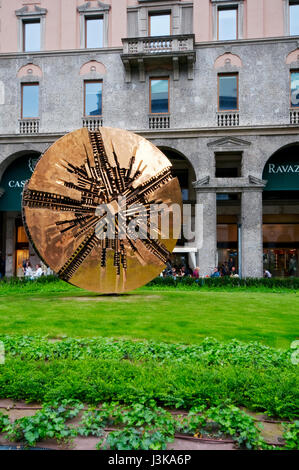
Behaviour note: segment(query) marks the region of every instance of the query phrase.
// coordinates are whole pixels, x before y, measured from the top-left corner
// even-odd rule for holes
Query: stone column
[[[14,275],[15,252],[15,213],[11,212],[6,213],[6,238],[5,243],[6,247],[5,252],[5,275],[9,277]]]
[[[210,275],[217,262],[217,241],[216,218],[216,192],[208,192],[197,189],[196,194],[195,221],[195,230],[196,234],[195,239],[195,245],[197,248],[197,264],[200,268],[200,275],[203,276]]]
[[[242,238],[241,242],[242,250],[242,277],[263,277],[263,244],[262,221],[262,213],[263,209],[262,196],[262,189],[260,190],[243,191],[241,203],[241,220],[242,226],[241,230]]]

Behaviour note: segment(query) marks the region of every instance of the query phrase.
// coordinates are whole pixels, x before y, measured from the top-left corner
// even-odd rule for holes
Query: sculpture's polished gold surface
[[[39,160],[31,178],[24,188],[23,197],[23,212],[24,224],[31,242],[41,258],[60,278],[85,289],[104,293],[123,292],[134,289],[147,283],[162,271],[168,258],[176,243],[173,232],[173,226],[180,223],[175,212],[172,208],[173,204],[182,205],[180,187],[177,179],[171,176],[171,164],[161,151],[144,138],[127,131],[111,128],[103,128],[97,131],[89,131],[84,128],[68,134],[52,145]],[[165,238],[161,225],[161,219],[154,229],[150,225],[152,204],[167,204],[165,211],[170,215],[169,237]],[[111,220],[115,222],[115,226],[111,226]]]

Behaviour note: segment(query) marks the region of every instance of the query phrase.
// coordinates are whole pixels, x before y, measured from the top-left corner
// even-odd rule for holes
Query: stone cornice
[[[255,44],[253,45],[261,45],[271,43],[269,44],[286,43],[293,43],[295,50],[298,46],[299,36],[280,36],[276,37],[259,38],[245,39],[240,39],[224,41],[216,40],[212,41],[198,42],[195,43],[195,48],[205,48],[203,47],[211,48],[209,47],[219,48],[221,47],[226,49],[226,53],[227,52],[235,53],[233,51],[234,47],[239,46],[243,46]]]
[[[287,125],[257,126],[241,126],[230,128],[208,127],[181,129],[170,129],[152,130],[146,129],[133,131],[145,137],[155,135],[155,138],[170,138],[175,139],[192,138],[203,137],[210,138],[234,136],[246,137],[251,136],[269,136],[274,135],[276,136],[295,135],[299,136],[299,126],[286,124]]]
[[[196,189],[201,187],[204,186],[209,185],[210,181],[210,176],[206,176],[194,182],[192,182],[192,186]]]
[[[234,137],[224,137],[219,139],[218,139],[208,143],[208,147],[214,148],[218,150],[238,150],[248,146],[251,145],[251,142],[246,141],[242,139]]]
[[[185,139],[202,137],[203,138],[210,138],[234,136],[238,135],[243,137],[254,136],[279,136],[294,135],[299,136],[299,126],[286,125],[282,126],[255,126],[247,127],[225,128],[212,127],[208,128],[167,129],[163,129],[159,130],[155,129],[129,129],[129,130],[149,139]],[[43,142],[53,142],[65,134],[66,133],[43,133],[29,135],[13,134],[4,134],[0,135],[0,143],[4,143]]]
[[[105,47],[107,48],[85,49],[56,50],[46,51],[26,52],[4,53],[0,53],[0,59],[20,59],[22,58],[28,61],[33,60],[39,57],[53,57],[68,56],[77,55],[88,56],[86,57],[93,56],[90,60],[94,60],[94,58],[98,58],[102,54],[118,54],[122,53],[123,48],[115,47]]]
[[[230,51],[228,52],[234,53],[234,48],[240,46],[245,46],[249,44],[254,44],[258,45],[284,43],[289,44],[290,42],[295,51],[299,46],[299,36],[289,37],[282,36],[282,37],[265,38],[257,39],[247,39],[231,41],[196,42],[194,46],[194,51],[211,47],[219,49],[225,52]],[[28,56],[40,56],[42,57],[61,56],[96,53],[96,54],[119,53],[123,53],[123,46],[117,47],[109,47],[84,50],[85,49],[73,49],[55,50],[31,52],[16,52],[0,53],[0,58],[11,59],[17,59]],[[34,13],[37,15],[42,15],[39,13]],[[31,14],[35,12],[30,12]]]
[[[87,2],[77,8],[78,12],[81,13],[87,13],[98,12],[109,11],[111,7],[109,4],[106,4],[100,1],[97,1],[97,6],[95,7],[94,8],[91,4],[91,2]]]
[[[291,37],[279,37],[256,39],[249,39],[230,41],[228,41],[195,42],[194,49],[211,48],[209,47],[217,48],[234,53],[233,50],[235,46],[239,46],[251,44],[261,45],[269,43],[277,44],[278,43],[293,43],[294,50],[299,47],[299,36]],[[0,58],[11,59],[15,58],[16,59],[29,55],[46,57],[55,55],[59,56],[96,53],[96,54],[109,53],[123,53],[123,46],[118,47],[109,47],[84,50],[85,49],[73,49],[55,50],[31,52],[16,52],[0,53]],[[37,15],[41,15],[41,13],[36,13]],[[31,14],[35,12],[30,12]]]
[[[192,185],[196,191],[205,192],[215,191],[221,193],[231,192],[252,191],[262,191],[266,185],[267,181],[249,175],[248,177],[228,178],[218,178],[206,176],[192,183]]]
[[[34,11],[30,10],[28,6],[25,6],[15,11],[16,16],[19,17],[25,17],[38,16],[36,17],[42,16],[47,14],[47,9],[43,8],[38,7],[40,6],[34,5]]]

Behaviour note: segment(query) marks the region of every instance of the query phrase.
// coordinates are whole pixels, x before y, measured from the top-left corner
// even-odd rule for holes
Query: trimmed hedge
[[[2,285],[20,286],[34,283],[39,284],[46,284],[55,282],[59,282],[59,278],[55,275],[49,275],[45,276],[42,276],[33,280],[27,277],[4,277],[0,279],[0,289]]]
[[[290,419],[298,418],[298,376],[294,366],[290,370],[273,367],[263,369],[247,366],[233,366],[229,365],[208,367],[199,363],[187,362],[183,365],[177,362],[166,362],[148,361],[144,362],[113,359],[95,359],[91,358],[75,361],[73,359],[45,361],[23,360],[19,358],[8,359],[1,367],[0,382],[0,397],[31,402],[41,402],[68,399],[76,399],[88,404],[97,404],[104,401],[116,401],[126,404],[137,402],[148,403],[151,399],[163,406],[189,409],[202,404],[210,407],[226,403],[243,406],[254,411],[262,411],[270,415]]]
[[[216,288],[226,287],[233,288],[240,288],[238,287],[247,288],[255,287],[257,288],[261,287],[270,288],[279,288],[295,290],[299,290],[299,278],[292,277],[288,278],[233,278],[226,276],[215,278],[202,278],[196,279],[189,277],[178,278],[166,277],[158,277],[152,280],[147,286],[191,286],[201,288],[201,287]]]
[[[299,417],[298,389],[299,385],[298,366],[292,364],[290,357],[291,351],[280,351],[255,343],[245,344],[235,340],[225,344],[208,337],[199,345],[187,345],[98,338],[81,339],[69,338],[54,343],[40,337],[1,335],[0,339],[5,343],[6,361],[0,368],[0,398],[43,402],[51,400],[78,399],[86,403],[95,404],[104,401],[118,401],[125,404],[129,404],[140,401],[147,402],[153,399],[163,406],[178,407],[189,409],[197,405],[215,406],[226,403],[243,406],[256,411],[265,411],[270,415],[288,419]]]
[[[159,276],[148,283],[147,286],[150,287],[156,286],[161,287],[182,287],[187,286],[195,289],[203,287],[212,288],[257,288],[282,289],[299,290],[299,278],[295,277],[283,278],[232,278],[227,276],[215,278],[203,278],[195,279],[191,277],[176,278]],[[69,284],[59,280],[58,276],[52,275],[47,276],[43,276],[37,279],[33,280],[26,278],[13,277],[0,279],[0,286],[13,286],[42,285],[54,283],[60,283],[67,287],[75,289],[75,287]]]

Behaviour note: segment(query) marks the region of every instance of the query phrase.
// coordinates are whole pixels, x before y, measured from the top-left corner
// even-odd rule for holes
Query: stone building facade
[[[160,148],[171,160],[182,187],[184,202],[192,204],[192,224],[197,227],[195,239],[191,241],[180,240],[173,256],[173,263],[200,267],[201,275],[209,275],[215,266],[234,264],[242,277],[261,277],[265,268],[277,276],[299,275],[299,105],[296,100],[299,84],[299,2],[288,0],[109,0],[103,2],[96,0],[1,0],[0,6],[0,250],[5,260],[5,275],[21,275],[22,260],[29,256],[35,262],[36,257],[23,232],[20,214],[20,202],[22,186],[33,170],[35,160],[56,140],[68,132],[84,126],[94,129],[101,125],[128,129],[147,138]],[[96,114],[86,112],[86,83],[101,83],[101,109]],[[152,112],[152,84],[162,80],[167,89],[166,112]],[[24,97],[31,84],[36,90],[37,102],[38,110],[33,116],[24,114],[24,106],[32,108]],[[89,34],[92,43],[97,26],[101,35],[98,47],[88,47]],[[31,45],[37,40],[36,51]]]

